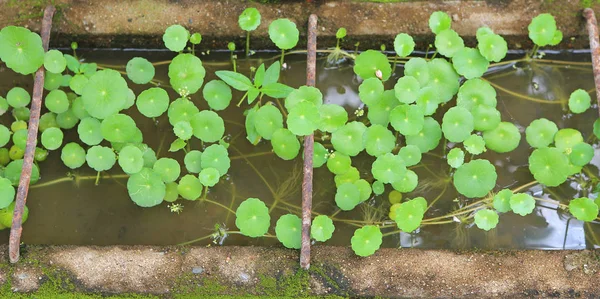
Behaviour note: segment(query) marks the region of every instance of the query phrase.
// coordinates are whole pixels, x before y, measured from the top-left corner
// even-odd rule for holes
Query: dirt
[[[427,1],[395,3],[372,3],[348,1],[333,1],[295,2],[283,4],[266,4],[236,0],[219,1],[215,0],[200,1],[136,0],[131,1],[109,0],[100,1],[84,0],[53,0],[59,7],[55,22],[52,44],[56,46],[68,46],[74,39],[84,47],[115,47],[162,48],[161,37],[166,27],[172,24],[182,24],[192,32],[199,32],[203,35],[202,48],[225,48],[228,41],[235,41],[241,50],[246,35],[237,25],[237,17],[247,7],[257,7],[262,15],[262,23],[257,30],[252,32],[252,47],[256,49],[274,48],[268,37],[268,24],[276,18],[289,18],[298,24],[301,35],[305,35],[309,13],[316,13],[319,18],[319,44],[332,46],[335,42],[335,33],[339,27],[347,27],[348,37],[342,44],[347,48],[354,48],[355,42],[360,42],[361,48],[378,48],[383,42],[391,50],[394,36],[402,31],[414,35],[421,50],[434,41],[426,22],[431,12],[439,10],[446,11],[453,19],[453,28],[473,46],[476,29],[482,26],[488,26],[507,38],[510,48],[530,47],[527,35],[527,25],[533,17],[542,12],[550,12],[556,16],[558,26],[563,32],[565,38],[560,48],[580,48],[588,46],[581,11],[583,7],[579,0],[544,1],[524,0],[484,1]],[[39,16],[45,0],[29,0],[17,1],[0,0],[3,12],[0,16],[0,27],[17,23],[37,29],[39,25]],[[298,47],[306,46],[302,37]],[[593,7],[599,10],[600,4],[594,2]]]

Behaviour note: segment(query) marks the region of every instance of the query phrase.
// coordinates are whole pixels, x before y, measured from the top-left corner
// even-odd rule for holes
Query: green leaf
[[[459,89],[459,76],[454,69],[452,65],[446,59],[436,58],[427,63],[429,70],[429,80],[426,86],[421,83],[421,87],[425,86],[433,88],[436,96],[437,103],[445,103],[451,100],[458,91]]]
[[[382,98],[374,105],[369,106],[367,112],[367,117],[371,124],[377,124],[388,127],[389,121],[390,111],[400,104],[396,98],[393,90],[384,91]]]
[[[66,112],[69,108],[70,104],[69,100],[65,92],[61,90],[54,90],[49,92],[44,100],[44,104],[48,110],[54,113],[58,114]]]
[[[0,32],[0,59],[5,62],[6,66],[18,73],[25,75],[34,73],[43,65],[45,54],[42,45],[42,41],[39,35],[30,31],[30,30],[22,27],[10,26],[5,26]]]
[[[342,174],[337,175],[334,177],[334,181],[337,188],[338,187],[346,183],[354,183],[360,179],[360,175],[358,169],[355,167],[350,167],[347,171]],[[360,196],[359,199],[360,201]]]
[[[368,225],[355,231],[353,236],[351,239],[351,245],[354,252],[358,255],[363,257],[372,255],[376,251],[380,248],[382,241],[383,236],[378,226]]]
[[[110,142],[115,142],[122,143],[130,141],[134,136],[137,130],[135,122],[130,116],[123,114],[114,114],[104,119],[101,124],[101,132],[103,138]]]
[[[256,198],[249,198],[240,204],[236,211],[236,219],[235,223],[242,234],[251,237],[260,237],[267,233],[270,223],[270,217],[268,209],[262,201]]]
[[[306,86],[302,86],[297,89],[293,90],[286,98],[284,104],[285,107],[289,112],[293,107],[302,102],[308,102],[313,103],[317,108],[323,104],[323,96],[319,89],[314,87]]]
[[[67,144],[62,148],[61,155],[61,159],[65,165],[71,169],[75,169],[81,167],[85,163],[86,159],[86,153],[84,149],[78,144],[73,142]]]
[[[163,89],[158,87],[154,87],[146,90],[140,93],[137,98],[136,105],[141,114],[149,118],[159,117],[161,115],[166,112],[169,106],[169,98],[168,93]]]
[[[368,50],[361,53],[357,56],[355,60],[355,64],[353,68],[354,72],[363,79],[367,80],[365,79],[376,77],[377,71],[381,71],[381,80],[385,81],[388,80],[391,75],[391,67],[386,55],[385,55],[379,51],[372,50]]]
[[[6,99],[8,104],[12,107],[15,108],[19,108],[24,107],[29,105],[31,101],[31,97],[29,93],[24,89],[20,87],[14,87],[10,89],[6,95]]]
[[[330,155],[328,160],[327,161],[327,167],[332,174],[340,175],[345,173],[349,171],[351,167],[351,159],[350,157],[339,152],[335,152]]]
[[[128,78],[133,82],[137,84],[145,84],[151,81],[154,77],[155,73],[155,69],[153,65],[147,60],[144,58],[136,57],[127,62],[126,69]]]
[[[370,197],[372,193],[371,185],[365,180],[363,179],[359,179],[353,182],[353,184],[358,188],[359,192],[359,201],[362,202],[367,201]]]
[[[86,111],[92,116],[99,119],[104,119],[111,115],[118,113],[123,107],[129,92],[126,81],[122,78],[121,74],[116,71],[107,69],[99,71],[90,77],[88,82],[82,90],[81,97]]]
[[[478,48],[480,53],[484,57],[489,61],[495,62],[499,62],[504,59],[506,55],[508,50],[507,43],[503,37],[492,32],[492,34],[487,34],[483,36],[477,38],[478,42]]]
[[[484,139],[481,136],[473,134],[474,135],[469,136],[463,143],[466,150],[470,153],[474,155],[478,155],[486,151]]]
[[[184,158],[184,164],[188,172],[193,173],[199,173],[202,169],[203,167],[201,166],[202,152],[198,150],[192,150],[188,152],[187,152]]]
[[[530,124],[526,129],[526,139],[529,144],[530,145],[535,148],[542,148],[547,147],[554,141],[554,137],[558,130],[557,125],[553,122],[545,118],[541,118],[533,121]]]
[[[464,48],[464,44],[463,40],[454,30],[450,29],[446,29],[436,34],[435,41],[435,46],[438,52],[443,55],[449,58],[453,58],[454,55],[460,50]]]
[[[462,142],[467,139],[470,135],[474,128],[474,124],[473,117],[470,112],[466,109],[461,107],[452,107],[445,113],[443,117],[442,128],[445,138],[452,142]]]
[[[414,145],[418,147],[421,151],[423,153],[427,152],[436,148],[438,145],[442,135],[442,131],[440,126],[434,119],[430,117],[426,117],[423,125],[423,129],[418,134],[406,136],[406,145]]]
[[[406,57],[410,55],[413,51],[415,46],[415,43],[413,39],[410,35],[403,33],[397,34],[394,40],[394,50],[398,56],[402,57]]]
[[[180,179],[177,189],[179,194],[184,199],[193,201],[198,199],[202,195],[203,186],[198,178],[191,174],[187,174]]]
[[[336,33],[336,38],[338,39],[342,39],[346,37],[347,32],[346,28],[342,27],[338,29]]]
[[[296,249],[300,249],[301,245],[301,241],[302,225],[301,219],[297,216],[292,214],[286,214],[279,218],[276,224],[275,230],[277,239],[287,248]]]
[[[437,34],[451,27],[451,21],[452,21],[450,17],[447,13],[440,11],[436,11],[431,14],[428,21],[429,27],[434,34]]]
[[[313,219],[311,226],[311,238],[315,239],[315,240],[320,242],[324,242],[328,240],[332,237],[333,232],[335,231],[335,227],[332,220],[328,216],[324,215],[319,215]]]
[[[255,73],[254,76],[254,86],[258,88],[262,86],[265,75],[265,66],[263,62],[258,68]]]
[[[406,167],[404,161],[399,156],[388,153],[377,157],[377,158],[372,165],[372,173],[374,178],[384,183],[392,183],[398,181],[402,179],[406,171]]]
[[[456,171],[453,178],[454,185],[459,193],[469,198],[477,198],[486,196],[495,186],[497,178],[497,176],[495,168],[488,160],[476,159],[462,165]]]
[[[278,108],[273,105],[264,105],[255,112],[254,117],[254,126],[258,134],[267,140],[270,140],[274,132],[279,129],[283,127],[283,116]]]
[[[80,74],[77,74],[70,79],[68,85],[70,89],[74,92],[79,95],[82,95],[85,87],[86,87],[89,81],[89,78],[84,75]]]
[[[414,191],[418,184],[418,176],[415,172],[411,170],[407,170],[401,179],[392,183],[392,187],[396,190],[403,193],[408,193]]]
[[[191,54],[178,54],[169,65],[168,75],[170,80],[171,85],[176,92],[181,95],[187,95],[196,93],[202,87],[206,73],[201,61],[199,58]]]
[[[274,98],[285,98],[289,96],[294,90],[292,87],[280,83],[274,82],[275,83],[270,83],[263,85],[263,87],[259,90],[268,96]]]
[[[207,110],[203,110],[194,115],[190,121],[190,123],[193,129],[193,133],[195,137],[203,141],[208,143],[215,142],[219,140],[223,137],[225,129],[223,119],[216,113],[212,111]]]
[[[453,65],[457,73],[463,76],[467,79],[471,79],[481,77],[487,71],[489,64],[488,60],[480,54],[480,52],[476,49],[465,47],[455,53],[452,59]]]
[[[59,148],[62,144],[64,135],[62,131],[58,128],[49,128],[43,132],[41,136],[41,142],[44,147],[49,150],[55,150]]]
[[[416,78],[422,87],[426,86],[429,82],[429,68],[426,60],[419,57],[415,57],[410,59],[405,63],[404,68],[404,73],[405,77],[410,76]]]
[[[463,151],[459,148],[452,148],[448,153],[447,158],[447,162],[451,167],[455,168],[459,168],[464,162],[464,158],[465,156]]]
[[[251,108],[246,110],[244,113],[246,116],[245,120],[246,138],[251,144],[256,145],[261,139],[261,137],[257,131],[256,128],[257,121],[256,120],[256,112],[258,111],[259,107],[260,106],[256,105],[255,106]]]
[[[532,20],[528,27],[529,37],[535,44],[542,47],[550,44],[553,40],[555,33],[557,29],[555,20],[553,16],[547,13],[539,15],[532,19]]]
[[[324,104],[319,107],[319,112],[320,118],[319,125],[318,129],[324,132],[334,132],[345,124],[348,120],[348,115],[344,107],[334,104]],[[369,109],[369,114],[371,111]]]
[[[359,85],[359,97],[363,103],[368,105],[372,105],[376,103],[381,97],[384,91],[384,87],[382,81],[375,77],[370,78],[366,79]]]
[[[267,68],[264,77],[262,84],[263,87],[272,83],[276,83],[279,79],[281,66],[279,61],[276,61]]]
[[[581,198],[573,199],[569,202],[569,212],[576,218],[581,221],[585,221],[587,222],[594,221],[598,215],[599,209],[597,205],[593,200],[586,197]]]
[[[137,173],[141,171],[144,165],[143,154],[141,150],[135,146],[131,145],[127,145],[120,150],[118,156],[118,163],[126,174],[133,174]]]
[[[116,158],[115,154],[111,148],[96,145],[87,150],[86,159],[89,166],[93,169],[98,172],[108,170],[115,164]]]
[[[159,159],[154,163],[153,168],[154,172],[160,175],[163,182],[167,183],[174,182],[180,176],[181,170],[179,162],[177,160],[170,158],[163,158],[165,157]]]
[[[261,22],[261,16],[259,12],[256,8],[250,7],[251,8],[246,8],[240,15],[238,19],[238,23],[241,29],[247,31],[252,31],[256,29],[257,29]]]
[[[230,161],[228,153],[227,148],[220,144],[213,144],[205,149],[202,155],[201,160],[201,168],[216,168],[219,172],[221,176],[225,175],[228,171],[230,167]]]
[[[423,111],[421,107],[414,105],[408,105],[402,104],[395,107],[390,113],[390,122],[393,128],[400,133],[406,136],[415,135],[422,131],[424,125],[425,119]]]
[[[360,192],[357,186],[350,182],[346,182],[338,186],[335,196],[335,200],[336,204],[341,210],[345,211],[349,211],[355,208],[360,202]]]
[[[317,130],[319,124],[320,118],[318,107],[311,102],[304,101],[295,105],[289,112],[287,119],[287,125],[289,130],[294,134],[298,136],[304,136],[313,134],[314,131]]]
[[[379,181],[374,181],[372,185],[372,190],[375,195],[380,195],[384,193],[385,191],[385,187],[384,183],[383,183]]]
[[[181,121],[190,121],[199,111],[195,104],[189,100],[185,98],[179,98],[171,103],[168,109],[167,114],[168,112],[169,123],[173,126]]]
[[[163,41],[166,47],[170,50],[174,52],[181,52],[185,47],[188,41],[190,35],[189,31],[182,26],[175,24],[177,25],[172,25],[167,28],[163,36]]]
[[[414,77],[410,76],[403,76],[397,80],[397,82],[394,87],[394,92],[396,97],[401,103],[410,104],[416,101],[417,95],[420,88],[420,84],[418,80]]]
[[[513,192],[509,189],[503,189],[494,196],[493,203],[493,207],[499,212],[505,213],[511,210],[510,202],[510,198],[513,196]]]
[[[581,143],[576,144],[573,148],[569,156],[569,160],[573,165],[582,167],[590,163],[594,156],[595,152],[593,146],[587,143]]]
[[[366,130],[366,126],[362,123],[357,121],[353,121],[346,124],[331,134],[331,142],[335,150],[349,156],[355,156],[359,154],[364,148],[363,135]]]
[[[521,139],[521,135],[518,129],[514,124],[507,122],[501,122],[496,128],[488,131],[483,132],[483,137],[488,148],[498,153],[503,153],[510,152],[517,148],[519,144]]]
[[[298,42],[299,38],[299,32],[296,26],[296,24],[288,19],[277,19],[270,24],[268,29],[269,37],[275,44],[279,49],[287,50],[292,48],[296,46]]]
[[[363,141],[366,151],[369,155],[377,157],[384,154],[389,153],[393,150],[396,144],[396,139],[391,131],[385,127],[380,125],[372,125],[365,130],[363,137]]]
[[[171,152],[175,152],[180,150],[184,148],[187,144],[184,140],[177,138],[176,140],[172,142],[168,151]]]
[[[133,202],[142,207],[152,207],[160,204],[165,196],[166,192],[166,187],[164,183],[161,179],[160,175],[148,168],[145,168],[128,178],[127,185],[128,192]]]
[[[45,69],[52,73],[59,74],[57,73],[62,73],[66,68],[66,64],[67,64],[66,60],[61,52],[57,50],[49,50],[49,51],[45,53],[44,60],[44,65]]]
[[[589,94],[585,90],[581,89],[576,89],[570,96],[568,102],[569,109],[574,113],[579,114],[584,112],[591,107],[591,99]]]
[[[529,169],[536,180],[545,185],[554,187],[559,185],[566,181],[569,171],[569,158],[557,148],[546,147],[548,148],[540,148],[533,151],[529,158]]]
[[[14,200],[16,193],[15,189],[12,185],[10,180],[6,178],[0,178],[0,208],[5,208],[11,204]]]
[[[474,129],[478,131],[488,131],[497,128],[501,121],[501,114],[496,108],[481,104],[473,107],[471,111],[474,121]]]
[[[216,71],[215,74],[217,76],[226,83],[235,89],[241,91],[246,91],[254,87],[250,79],[242,74],[230,71],[226,71],[222,70],[223,71]]]
[[[199,174],[199,179],[202,184],[203,185],[207,187],[212,187],[218,183],[220,178],[220,174],[218,170],[214,168],[204,168]]]
[[[535,207],[535,199],[531,195],[524,193],[516,193],[511,196],[510,201],[510,206],[514,213],[518,214],[522,216],[525,216],[531,213]]]
[[[177,192],[178,184],[175,182],[165,183],[166,187],[166,191],[165,196],[163,200],[167,202],[175,202],[179,197],[178,190]]]
[[[260,90],[253,86],[253,87],[250,88],[247,93],[248,96],[247,99],[248,104],[252,104],[257,98],[260,93]]]
[[[499,218],[498,214],[494,211],[489,209],[483,209],[478,211],[477,211],[474,216],[474,221],[478,228],[482,229],[483,230],[488,231],[496,227],[497,223],[498,225]]]
[[[417,146],[413,145],[407,145],[399,149],[398,156],[402,157],[402,159],[407,167],[416,165],[420,162],[422,157],[421,152]]]
[[[9,163],[4,170],[4,177],[10,180],[13,186],[18,186],[19,184],[23,166],[23,159],[17,159],[19,160],[14,160]],[[30,184],[33,185],[39,180],[40,176],[39,167],[35,164],[32,165],[31,179]]]
[[[321,143],[317,142],[314,143],[313,160],[313,168],[318,168],[320,167],[326,163],[330,153],[329,152]],[[304,158],[304,155],[301,156]]]
[[[417,229],[421,224],[425,211],[427,207],[427,202],[423,197],[419,197],[414,199],[407,201],[399,205],[397,209],[395,210],[396,214],[393,220],[397,223],[398,228],[407,233],[409,233]]]
[[[189,39],[192,44],[197,45],[201,43],[202,39],[202,37],[200,33],[195,33],[191,35]]]
[[[271,144],[276,155],[282,159],[287,160],[291,160],[295,158],[298,154],[300,149],[300,144],[296,136],[289,130],[284,128],[280,128],[273,132],[271,139]]]
[[[578,130],[569,128],[559,130],[554,136],[555,147],[560,150],[566,153],[570,152],[574,146],[580,143],[584,142],[583,136]]]

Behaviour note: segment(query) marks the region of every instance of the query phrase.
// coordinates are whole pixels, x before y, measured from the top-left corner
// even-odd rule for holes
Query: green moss
[[[274,277],[270,277],[262,274],[260,275],[259,276],[259,289],[260,287],[259,293],[266,295],[273,295],[277,294],[277,281]]]

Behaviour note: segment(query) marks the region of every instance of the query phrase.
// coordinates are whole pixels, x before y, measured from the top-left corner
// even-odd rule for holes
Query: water
[[[103,178],[97,187],[92,179],[82,179],[77,182],[68,181],[31,189],[29,195],[30,218],[24,226],[22,241],[29,244],[67,244],[90,245],[129,244],[162,245],[177,244],[212,234],[216,223],[236,231],[235,218],[225,207],[235,210],[241,201],[249,197],[259,197],[271,208],[277,196],[280,200],[271,213],[272,227],[269,232],[274,235],[274,224],[281,214],[300,212],[301,160],[283,161],[270,152],[270,144],[265,141],[253,147],[245,138],[243,110],[233,105],[219,114],[226,120],[226,133],[231,142],[230,155],[232,162],[228,177],[209,190],[208,199],[223,206],[207,202],[179,200],[184,207],[180,214],[171,213],[167,202],[152,208],[139,208],[129,198],[125,187],[126,178]],[[557,209],[557,204],[543,203],[530,215],[523,217],[511,213],[501,214],[499,227],[487,233],[471,225],[451,224],[423,226],[416,234],[394,233],[383,239],[385,247],[459,248],[506,248],[577,249],[595,247],[596,223],[585,225]],[[494,83],[515,93],[548,100],[565,99],[575,89],[593,90],[593,78],[590,65],[546,65],[518,62],[493,69],[486,77]],[[572,127],[581,131],[586,139],[592,135],[592,124],[597,116],[597,106],[580,115],[567,114],[562,105],[539,103],[519,98],[497,88],[499,108],[503,121],[512,121],[523,131],[532,120],[543,117],[553,120],[560,128]],[[443,143],[431,153],[423,156],[424,167],[414,169],[419,177],[420,187],[405,199],[423,195],[429,202],[440,197],[424,218],[441,216],[469,202],[457,194],[452,185],[444,182],[449,166],[439,156],[443,155]],[[353,221],[386,221],[389,207],[386,193],[360,205],[352,212],[338,212],[333,199],[335,188],[332,175],[323,167],[315,170],[313,211]],[[317,62],[317,86],[323,93],[325,102],[344,105],[351,115],[359,107],[358,82],[349,63],[343,63],[336,67],[326,67],[324,56]],[[498,176],[496,191],[506,187],[513,188],[534,181],[526,166],[530,151],[523,134],[520,146],[508,155],[488,152],[482,155],[496,165]],[[171,157],[182,161],[183,153],[167,153],[168,146],[175,138],[165,115],[153,121],[140,115],[135,106],[127,111],[137,122],[144,135],[144,141],[158,152],[159,157]],[[171,59],[174,55],[168,52],[110,51],[79,52],[87,61],[115,65],[125,65],[128,60],[136,56],[144,57],[153,62]],[[38,185],[47,184],[70,174],[93,177],[97,173],[85,166],[74,172],[62,165],[58,152],[51,152],[49,159],[41,164],[42,178]],[[542,188],[538,185],[528,190],[537,196],[569,203],[568,199],[583,195],[577,182],[568,182],[556,188]],[[294,87],[304,85],[306,78],[304,55],[287,55],[287,68],[282,73],[282,82]],[[0,72],[0,94],[4,95],[15,84],[31,90],[31,77],[17,76],[3,68]],[[214,71],[229,68],[228,54],[219,53],[202,56],[207,72],[206,83],[214,78]],[[357,225],[336,221],[336,232],[327,244],[347,246]],[[272,245],[279,243],[273,238],[252,239],[231,234],[223,243],[227,245]],[[551,53],[544,58],[587,62],[590,58],[588,52]],[[273,61],[271,53],[261,53],[251,61],[240,60],[237,68],[247,73],[249,66],[258,66],[263,58],[267,65]],[[361,172],[361,177],[370,180],[371,157],[362,154],[352,162]],[[168,83],[167,65],[156,68],[156,79]],[[403,67],[398,66],[394,75],[386,83],[386,88],[391,90]],[[191,98],[202,110],[208,107],[199,92]],[[597,156],[587,168],[597,175],[600,160]],[[130,85],[136,94],[151,86]],[[447,108],[440,108],[434,117],[439,121]],[[116,165],[108,174],[114,175],[122,174]],[[233,104],[243,96],[240,92],[234,92]],[[72,131],[65,136],[69,141],[77,139]],[[201,149],[201,143],[197,140],[191,144],[192,148]],[[1,231],[1,240],[6,242],[9,233]],[[397,230],[391,225],[383,229],[384,233]],[[516,53],[507,59],[521,58],[524,53]],[[210,244],[209,238],[196,244]],[[175,92],[170,92],[172,101],[176,98]]]

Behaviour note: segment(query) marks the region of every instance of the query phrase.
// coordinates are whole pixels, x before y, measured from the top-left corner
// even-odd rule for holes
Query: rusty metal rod
[[[303,168],[304,174],[302,186],[302,237],[300,259],[300,264],[301,268],[308,270],[310,266],[310,247],[311,243],[310,238],[312,207],[313,168],[314,134],[304,137],[304,164]],[[316,67],[317,17],[314,13],[309,16],[308,29],[307,52],[307,86],[315,87]]]
[[[593,72],[595,84],[596,92],[596,96],[598,104],[600,105],[600,43],[599,37],[598,24],[594,12],[591,8],[587,8],[583,10],[583,14],[586,19],[586,28],[588,32],[592,59]],[[599,107],[599,115],[600,113],[600,106]]]
[[[27,139],[23,165],[17,192],[16,200],[9,242],[9,252],[10,262],[14,263],[18,262],[20,254],[20,241],[22,230],[22,218],[24,209],[26,202],[31,176],[32,167],[34,160],[34,155],[36,147],[43,90],[44,82],[44,68],[42,65],[35,74],[32,101],[31,105]],[[44,51],[48,51],[50,34],[52,25],[52,19],[55,12],[55,7],[51,5],[45,8],[42,22],[41,35]]]

